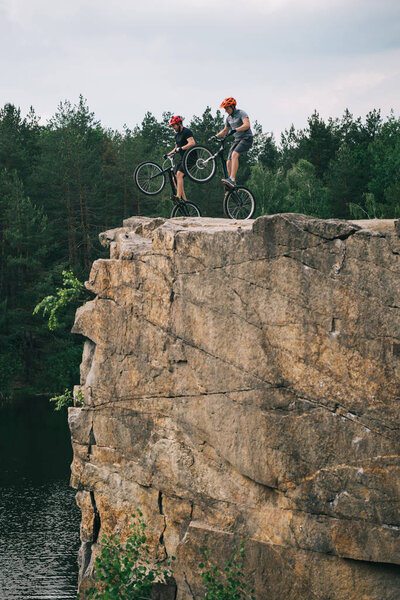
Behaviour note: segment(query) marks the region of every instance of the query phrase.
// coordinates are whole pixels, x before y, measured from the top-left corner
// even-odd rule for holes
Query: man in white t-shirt
[[[228,188],[235,188],[235,180],[239,165],[239,159],[240,155],[246,153],[251,147],[253,143],[253,135],[250,126],[249,118],[246,112],[240,109],[236,108],[236,101],[233,97],[228,97],[221,103],[220,108],[224,108],[227,114],[226,123],[224,129],[217,133],[215,137],[224,137],[228,135],[234,135],[234,140],[229,152],[227,162],[228,177],[221,180]]]

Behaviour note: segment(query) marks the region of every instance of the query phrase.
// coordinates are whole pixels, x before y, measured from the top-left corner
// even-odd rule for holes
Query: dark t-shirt
[[[187,144],[189,138],[193,137],[193,133],[192,132],[189,128],[183,127],[182,131],[178,132],[175,136],[176,146],[181,147]],[[182,150],[180,154],[183,154]]]

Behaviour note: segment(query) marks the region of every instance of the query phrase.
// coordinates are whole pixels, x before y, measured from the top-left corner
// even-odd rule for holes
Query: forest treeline
[[[162,155],[174,145],[173,131],[167,126],[171,113],[164,113],[160,121],[148,112],[140,125],[118,131],[104,128],[89,109],[85,100],[81,97],[76,105],[64,100],[46,126],[42,124],[32,108],[26,116],[13,104],[6,104],[0,112],[0,396],[6,396],[13,388],[29,386],[38,391],[57,393],[77,382],[82,340],[69,334],[74,306],[57,331],[50,334],[43,318],[32,314],[34,306],[60,284],[62,271],[70,267],[80,279],[87,278],[92,260],[107,255],[97,240],[99,232],[121,225],[123,218],[133,215],[168,216],[171,210],[168,188],[156,197],[144,197],[135,186],[132,174],[138,162],[149,159],[162,163]],[[400,121],[393,113],[383,119],[379,110],[373,110],[363,119],[353,117],[347,110],[341,118],[324,120],[315,112],[309,117],[307,127],[297,131],[293,126],[283,132],[278,142],[254,122],[255,141],[252,150],[241,161],[239,182],[251,188],[257,200],[257,215],[284,212],[299,212],[323,218],[395,218],[400,216]],[[218,176],[206,185],[186,184],[188,197],[198,203],[204,216],[222,217],[222,187]],[[208,139],[223,127],[223,116],[219,111],[214,115],[209,107],[203,114],[184,121],[193,131],[196,142],[212,146]]]

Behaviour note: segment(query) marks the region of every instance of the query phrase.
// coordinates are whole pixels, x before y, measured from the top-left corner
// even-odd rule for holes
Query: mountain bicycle
[[[218,140],[221,144],[219,149],[213,154],[207,147],[198,145],[192,147],[187,150],[183,158],[183,164],[185,172],[191,180],[197,183],[205,183],[210,181],[214,176],[216,172],[217,157],[219,156],[221,161],[225,178],[228,177],[228,173],[224,151],[226,136],[222,138],[216,138],[215,136],[210,140]],[[254,214],[256,203],[253,195],[247,187],[237,185],[233,188],[225,193],[223,203],[224,212],[230,219],[250,219]]]
[[[139,190],[145,194],[150,196],[159,194],[164,189],[166,182],[166,174],[168,175],[171,191],[170,198],[174,205],[170,217],[200,217],[201,213],[199,207],[194,203],[177,197],[177,182],[174,170],[174,156],[164,155],[165,160],[162,168],[156,163],[148,161],[142,163],[137,166],[134,173],[134,180]]]

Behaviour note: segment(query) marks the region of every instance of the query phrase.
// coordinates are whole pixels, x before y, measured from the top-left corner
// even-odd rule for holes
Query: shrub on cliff
[[[238,549],[235,546],[232,560],[226,562],[222,572],[217,566],[210,561],[209,552],[207,548],[200,548],[204,559],[199,565],[206,592],[203,600],[255,600],[254,590],[249,589],[245,581],[244,568],[245,551],[244,550],[244,542],[242,541]]]
[[[154,565],[149,559],[150,551],[145,532],[146,527],[142,513],[138,509],[137,514],[133,514],[132,533],[125,544],[121,543],[118,535],[104,536],[102,540],[102,549],[100,555],[96,558],[93,580],[93,586],[85,593],[78,595],[78,600],[150,600],[155,584],[167,584],[172,575],[170,559],[163,564],[158,562]],[[234,548],[232,560],[226,562],[223,570],[211,562],[208,548],[199,548],[204,559],[199,565],[205,590],[202,600],[255,600],[254,590],[249,588],[245,582],[244,565],[245,553],[243,540],[238,548]]]
[[[79,304],[83,302],[87,299],[87,294],[83,283],[77,279],[72,270],[62,270],[63,281],[63,285],[57,288],[55,295],[46,296],[34,308],[33,315],[42,311],[44,316],[48,315],[48,327],[51,331],[60,326],[59,318],[59,314],[64,310],[72,303]]]
[[[154,565],[149,559],[150,549],[146,543],[145,524],[142,514],[139,510],[133,516],[132,533],[125,544],[121,543],[118,535],[104,536],[102,540],[103,547],[95,562],[94,586],[83,597],[88,600],[145,600],[150,598],[155,583],[166,583],[172,573],[169,568],[170,562],[167,562],[165,566],[158,562]]]

